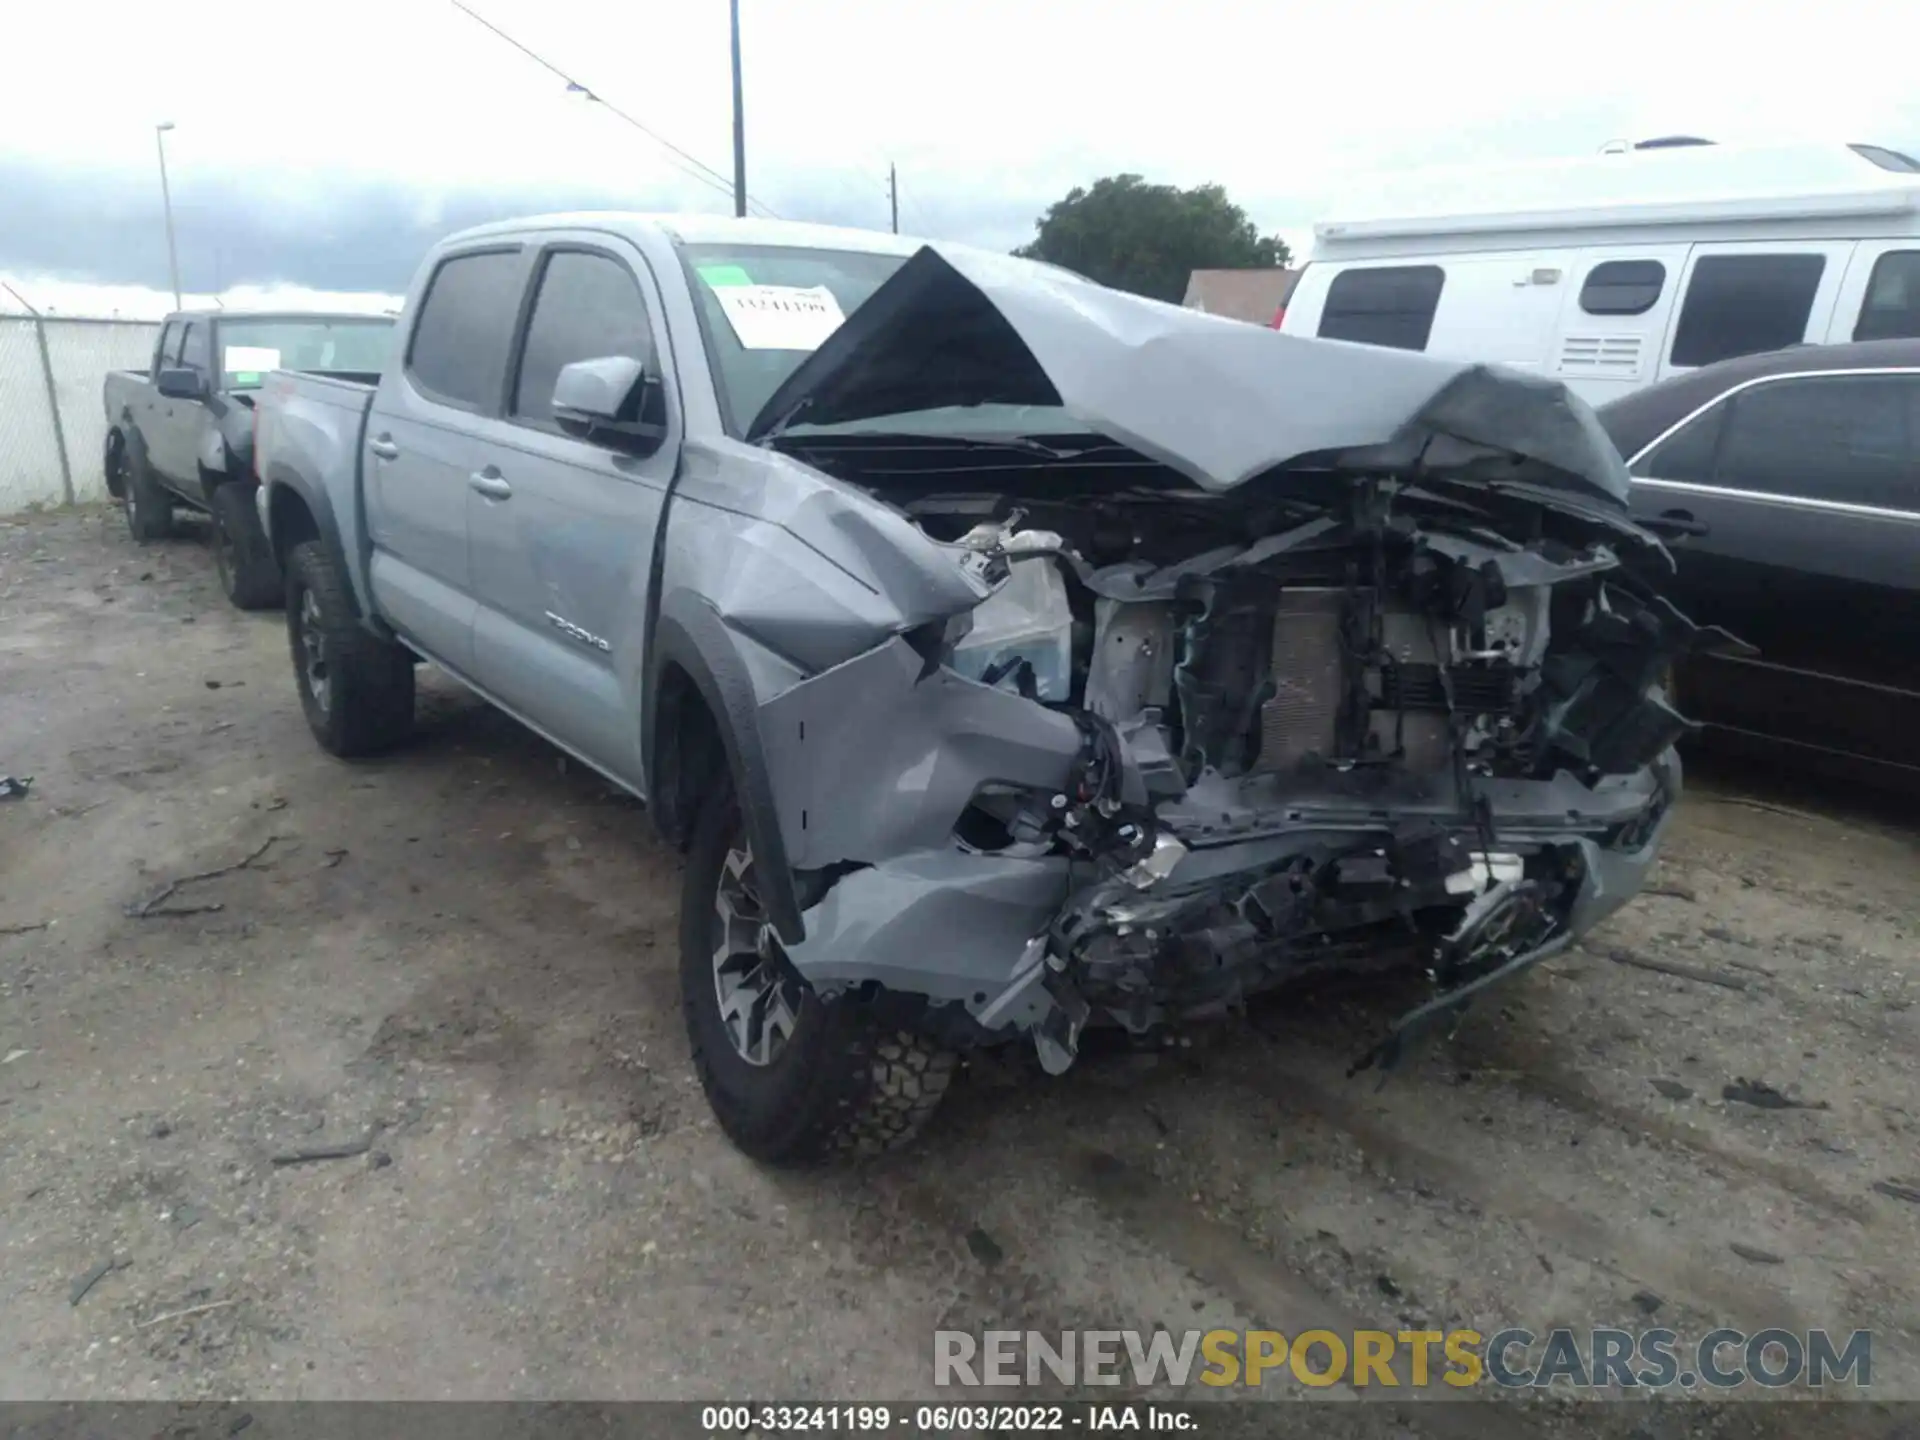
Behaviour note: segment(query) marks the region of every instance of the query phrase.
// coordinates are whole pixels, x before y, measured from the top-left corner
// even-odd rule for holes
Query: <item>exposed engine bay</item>
[[[1691,624],[1653,588],[1673,560],[1630,513],[1630,477],[1589,407],[1550,378],[1411,352],[1303,339],[1122,295],[1042,268],[929,248],[919,252],[775,389],[743,434],[764,453],[758,503],[796,546],[784,571],[724,567],[719,612],[757,673],[751,741],[739,759],[755,853],[771,856],[771,921],[785,957],[815,991],[915,996],[930,1027],[956,1046],[1030,1037],[1051,1070],[1070,1064],[1085,1025],[1112,1022],[1136,1033],[1221,1010],[1305,975],[1393,966],[1426,977],[1428,998],[1393,1024],[1372,1060],[1390,1061],[1402,1039],[1579,938],[1642,887],[1681,783],[1674,743],[1690,727],[1665,700],[1664,675],[1686,652],[1738,642]],[[716,515],[736,514],[746,491],[715,486]]]
[[[1083,1025],[1111,1020],[1135,1032],[1225,1010],[1264,990],[1320,972],[1412,967],[1430,977],[1435,1001],[1397,1024],[1378,1057],[1390,1062],[1402,1036],[1496,980],[1563,948],[1634,891],[1641,871],[1680,781],[1672,744],[1689,728],[1660,690],[1666,665],[1704,635],[1628,573],[1594,532],[1526,506],[1520,539],[1498,508],[1479,514],[1384,476],[1343,480],[1336,505],[1255,512],[1209,499],[1076,494],[1058,500],[925,494],[890,499],[996,588],[977,607],[914,643],[924,663],[1061,718],[1078,740],[1062,783],[1043,787],[1014,772],[982,776],[952,827],[952,845],[983,863],[1058,863],[1059,898],[1027,937],[1009,983],[958,998],[974,1038],[1027,1029],[1050,1070],[1070,1064]]]

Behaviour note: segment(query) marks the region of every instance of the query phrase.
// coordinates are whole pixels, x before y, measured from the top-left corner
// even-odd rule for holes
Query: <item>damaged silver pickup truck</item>
[[[576,215],[490,226],[445,241],[423,267],[406,310],[407,342],[376,387],[275,375],[260,402],[261,505],[290,581],[288,620],[299,695],[317,738],[341,755],[391,745],[411,724],[413,660],[425,656],[647,801],[665,835],[688,849],[681,936],[682,995],[695,1061],[722,1126],[750,1154],[789,1161],[900,1142],[932,1113],[961,1050],[1018,1042],[1064,1071],[1090,1025],[1151,1032],[1318,973],[1400,968],[1425,976],[1431,997],[1384,1033],[1376,1060],[1492,985],[1563,949],[1638,891],[1681,786],[1673,744],[1687,729],[1660,686],[1673,659],[1726,637],[1695,627],[1637,578],[1668,563],[1659,541],[1627,518],[1624,465],[1582,401],[1547,380],[1396,351],[1302,339],[1114,293],[1036,263],[879,235],[759,222]]]

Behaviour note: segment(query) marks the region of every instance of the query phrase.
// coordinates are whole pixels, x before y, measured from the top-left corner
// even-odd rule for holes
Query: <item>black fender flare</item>
[[[136,423],[129,414],[120,424],[124,450],[130,462],[136,457],[141,464],[149,464],[146,442]]]
[[[786,944],[799,944],[805,932],[757,722],[758,699],[748,672],[721,617],[709,604],[684,590],[663,597],[653,632],[642,717],[642,752],[645,757],[650,805],[670,826],[680,818],[665,815],[659,807],[674,804],[663,792],[657,719],[662,677],[670,665],[677,665],[690,679],[716,721],[758,871],[760,898],[777,933]]]
[[[282,463],[271,466],[262,483],[267,490],[269,516],[278,505],[280,492],[290,493],[298,498],[312,517],[322,543],[349,582],[346,589],[357,619],[366,624],[364,610],[336,517],[325,487],[313,482],[291,465]],[[269,529],[269,541],[276,561],[285,571],[290,547],[284,540],[282,528],[276,524]]]

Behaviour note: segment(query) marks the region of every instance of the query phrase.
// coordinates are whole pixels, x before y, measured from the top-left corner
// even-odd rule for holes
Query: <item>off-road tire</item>
[[[116,428],[109,431],[103,446],[103,473],[109,495],[117,504],[124,499],[126,484],[126,444],[124,434]]]
[[[376,753],[400,742],[411,732],[414,717],[415,673],[411,653],[397,643],[381,640],[361,625],[353,609],[346,578],[321,541],[310,541],[295,547],[289,556],[285,599],[290,649],[301,706],[314,736],[325,750],[344,759]],[[316,694],[309,673],[308,632],[318,636],[319,653],[324,662],[325,699]]]
[[[713,972],[715,895],[727,853],[740,843],[741,819],[730,785],[723,784],[702,803],[685,869],[681,919],[681,993],[693,1062],[715,1117],[734,1145],[753,1158],[773,1165],[796,1166],[879,1154],[909,1142],[932,1116],[952,1078],[955,1056],[902,1022],[904,1015],[882,1001],[846,994],[825,1001],[806,988],[794,1030],[782,1050],[767,1066],[753,1066],[737,1052],[723,1025]]]
[[[132,539],[143,544],[172,537],[174,531],[174,506],[172,498],[153,474],[142,449],[128,443],[123,450],[124,493],[121,503]]]
[[[224,592],[237,609],[258,610],[277,607],[285,601],[286,585],[260,522],[251,486],[230,482],[217,487],[211,496],[212,537],[215,565]]]

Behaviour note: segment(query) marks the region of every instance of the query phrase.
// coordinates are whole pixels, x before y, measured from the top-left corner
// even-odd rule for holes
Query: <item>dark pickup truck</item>
[[[392,333],[393,317],[367,314],[249,313],[217,311],[181,311],[167,317],[146,370],[109,372],[103,385],[107,426],[104,467],[109,492],[122,503],[133,537],[142,543],[171,535],[176,507],[183,505],[210,515],[217,568],[225,594],[240,609],[267,608],[281,603],[283,584],[278,565],[265,542],[254,501],[253,396],[270,370],[287,369],[372,382],[383,368]]]

